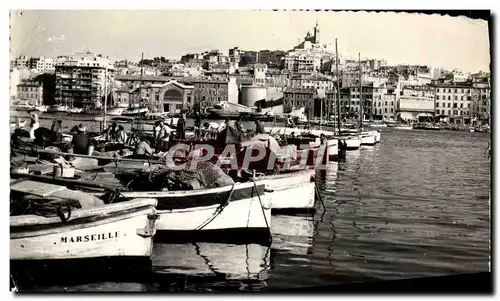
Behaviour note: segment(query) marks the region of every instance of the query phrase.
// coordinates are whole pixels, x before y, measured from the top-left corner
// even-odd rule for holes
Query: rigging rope
[[[266,225],[267,228],[270,232],[270,227],[268,222],[267,219],[264,208],[256,183],[253,177],[251,180],[253,183],[256,190],[257,194],[260,204],[262,212]],[[270,234],[269,237],[269,242],[272,242],[272,238]]]
[[[210,217],[204,222],[202,224],[195,228],[195,230],[201,230],[214,220],[218,215],[220,215],[225,208],[230,202],[231,198],[233,194],[236,183],[234,184],[233,184],[228,196],[228,198],[222,203],[218,206],[214,212],[211,217]]]

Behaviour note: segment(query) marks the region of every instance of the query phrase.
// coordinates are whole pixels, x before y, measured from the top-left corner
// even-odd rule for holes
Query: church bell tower
[[[316,24],[314,28],[314,42],[315,44],[319,44],[320,42],[320,34],[319,21],[317,18],[316,23]]]

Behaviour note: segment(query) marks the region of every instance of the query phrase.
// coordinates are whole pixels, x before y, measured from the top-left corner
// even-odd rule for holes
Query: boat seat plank
[[[11,190],[14,191],[29,194],[35,195],[43,197],[46,197],[56,192],[68,189],[64,186],[52,184],[39,182],[28,180],[25,181],[21,181],[13,184],[11,184]]]
[[[42,175],[52,173],[54,168],[55,164],[51,165],[43,164],[33,164],[28,166],[30,172],[35,174]]]

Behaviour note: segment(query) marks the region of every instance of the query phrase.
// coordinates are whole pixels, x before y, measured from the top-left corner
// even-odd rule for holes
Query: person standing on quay
[[[91,146],[91,141],[89,136],[86,132],[86,127],[82,124],[81,124],[76,128],[77,132],[77,133],[73,135],[73,138],[71,143],[72,147],[72,149],[68,152],[71,153],[85,155],[92,155],[94,148],[92,144]]]
[[[30,121],[31,119],[30,126],[30,137],[31,139],[35,139],[35,130],[39,128],[39,118],[37,113],[35,112],[37,111],[31,111],[30,114]]]
[[[198,111],[196,111],[195,114],[195,124],[194,122],[195,130],[195,135],[196,137],[200,137],[201,135],[201,117]]]
[[[182,140],[185,139],[185,119],[184,114],[181,114],[181,115],[178,121],[176,130],[177,134],[177,138]]]

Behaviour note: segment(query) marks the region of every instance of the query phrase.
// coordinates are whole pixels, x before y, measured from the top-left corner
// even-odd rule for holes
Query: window
[[[385,107],[384,112],[387,113],[387,108],[386,109]]]
[[[455,87],[454,92],[455,93],[457,93],[457,89]]]
[[[463,103],[461,103],[460,106],[460,108],[463,108]]]
[[[464,96],[462,94],[461,98],[462,102],[464,100]]]
[[[437,95],[436,98],[436,100],[439,100],[439,95]]]
[[[451,93],[451,89],[448,89],[448,93]]]
[[[457,108],[457,105],[459,104],[455,103],[453,104],[453,108]]]
[[[459,99],[458,98],[456,95],[454,97],[455,101]]]
[[[451,100],[451,96],[448,95],[448,100]]]
[[[447,107],[450,108],[451,104],[449,103],[447,103]]]
[[[440,89],[438,87],[437,90],[438,94],[440,91]]]
[[[444,115],[445,114],[445,110],[441,110],[441,114]]]
[[[469,102],[467,107],[470,108],[470,104]]]
[[[451,110],[448,110],[448,115],[451,115]]]
[[[436,106],[437,107],[439,107],[439,103],[437,101]]]
[[[391,109],[391,113],[394,113],[394,109],[392,107]]]

